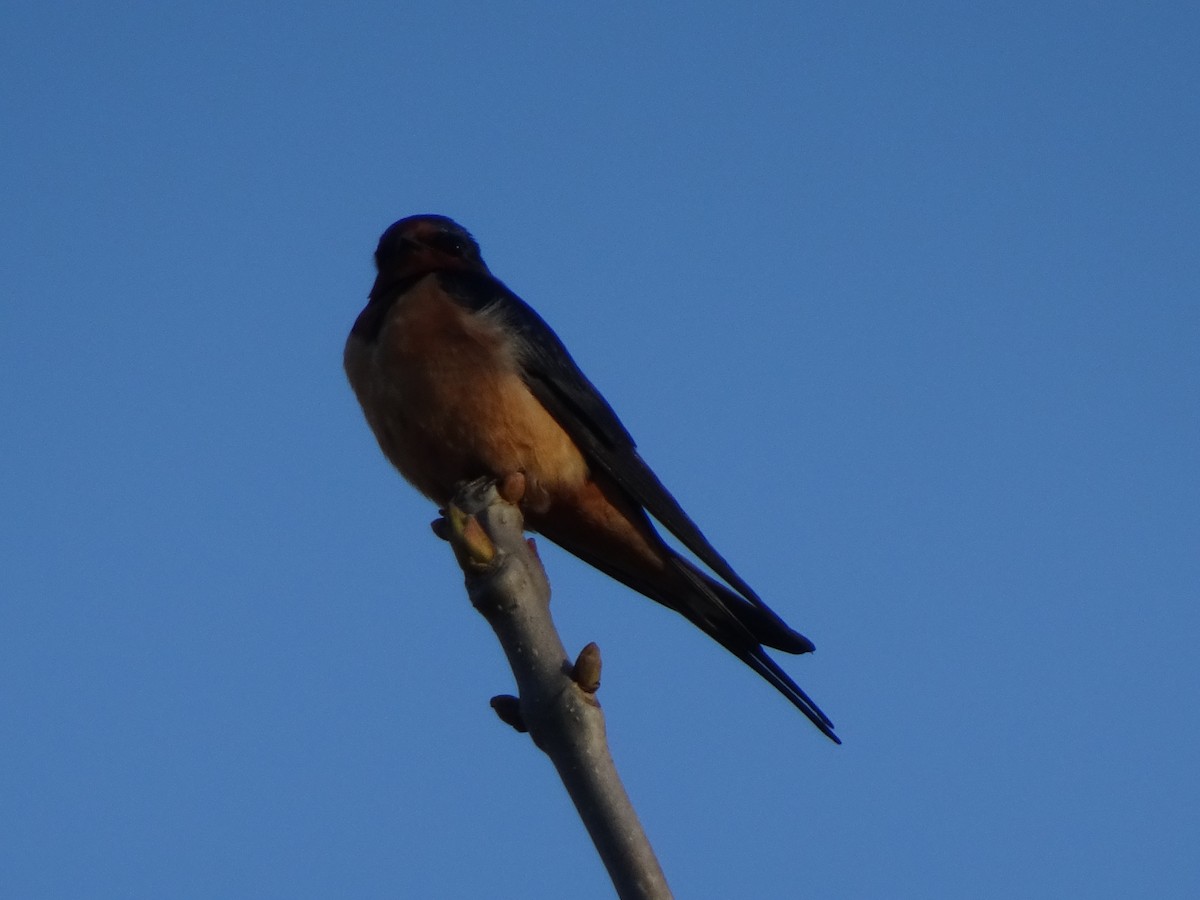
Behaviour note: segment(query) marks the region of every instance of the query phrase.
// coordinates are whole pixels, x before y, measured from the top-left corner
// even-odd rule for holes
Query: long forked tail
[[[709,610],[693,608],[678,610],[773,686],[806,716],[820,731],[837,744],[842,742],[835,733],[833,723],[815,703],[763,649],[763,644],[794,654],[811,652],[815,647],[807,638],[792,629],[767,607],[753,605],[698,569],[683,557],[676,555],[672,558],[677,568],[695,588]]]
[[[541,533],[584,561],[641,594],[682,615],[757,673],[780,692],[824,734],[836,743],[842,743],[834,732],[832,722],[808,696],[766,652],[763,645],[796,655],[814,650],[812,642],[791,628],[776,614],[764,605],[751,603],[663,544],[662,550],[668,561],[667,569],[652,573],[618,566],[608,557],[594,552],[585,543],[543,527]]]
[[[842,742],[835,732],[833,723],[814,702],[781,668],[763,649],[759,649],[742,652],[734,651],[740,659],[778,690],[795,706],[825,735],[839,746]]]

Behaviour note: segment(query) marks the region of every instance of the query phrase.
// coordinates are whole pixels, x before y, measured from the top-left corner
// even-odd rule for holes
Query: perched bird
[[[779,690],[827,736],[840,744],[829,719],[764,650],[764,646],[795,654],[813,651],[813,644],[774,613],[713,547],[640,456],[628,431],[542,318],[489,271],[471,234],[449,217],[418,214],[396,222],[382,234],[374,256],[378,273],[365,306],[354,324],[345,346],[344,365],[351,385],[384,454],[408,481],[435,503],[446,506],[461,481],[522,473],[527,487],[521,503],[527,526],[628,587],[683,615]],[[652,516],[714,573],[715,578],[670,548],[651,524]]]

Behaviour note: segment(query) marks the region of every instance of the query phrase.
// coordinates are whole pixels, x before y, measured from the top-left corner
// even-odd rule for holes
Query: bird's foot
[[[517,471],[508,474],[497,480],[496,485],[497,491],[504,500],[515,505],[520,505],[525,496],[527,484],[526,477],[523,472]]]

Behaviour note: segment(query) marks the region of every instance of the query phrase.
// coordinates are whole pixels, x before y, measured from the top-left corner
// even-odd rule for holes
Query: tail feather
[[[756,603],[752,603],[701,570],[684,557],[674,553],[672,560],[675,566],[708,602],[717,606],[743,627],[755,643],[793,654],[812,653],[816,646],[808,638],[791,628],[783,619],[760,600]]]
[[[840,744],[832,722],[808,696],[767,653],[762,645],[793,654],[810,653],[815,648],[810,640],[792,629],[776,614],[759,601],[757,605],[742,597],[664,545],[678,577],[664,584],[661,575],[635,574],[616,567],[608,560],[543,531],[549,537],[569,552],[634,590],[681,614],[715,640],[780,692],[824,734],[834,742]]]
[[[833,723],[814,702],[779,666],[774,660],[760,648],[759,649],[737,654],[740,659],[780,692],[810,720],[820,731],[837,744],[843,743],[835,733]]]
[[[719,608],[724,614],[721,618],[734,620],[740,628],[730,628],[728,624],[714,622],[712,614],[706,615],[700,610],[679,610],[774,687],[805,715],[820,731],[836,743],[841,744],[832,722],[815,703],[765,651],[763,645],[793,653],[811,652],[815,647],[807,638],[792,629],[764,605],[752,605],[699,570],[684,558],[675,555],[675,564],[699,590],[709,605]]]

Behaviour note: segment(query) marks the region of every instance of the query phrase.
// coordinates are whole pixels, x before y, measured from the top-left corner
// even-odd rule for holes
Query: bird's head
[[[394,223],[382,234],[375,252],[375,261],[378,273],[372,296],[400,282],[436,271],[457,270],[488,272],[481,256],[479,246],[468,231],[448,217],[430,214],[422,214],[404,218]]]

